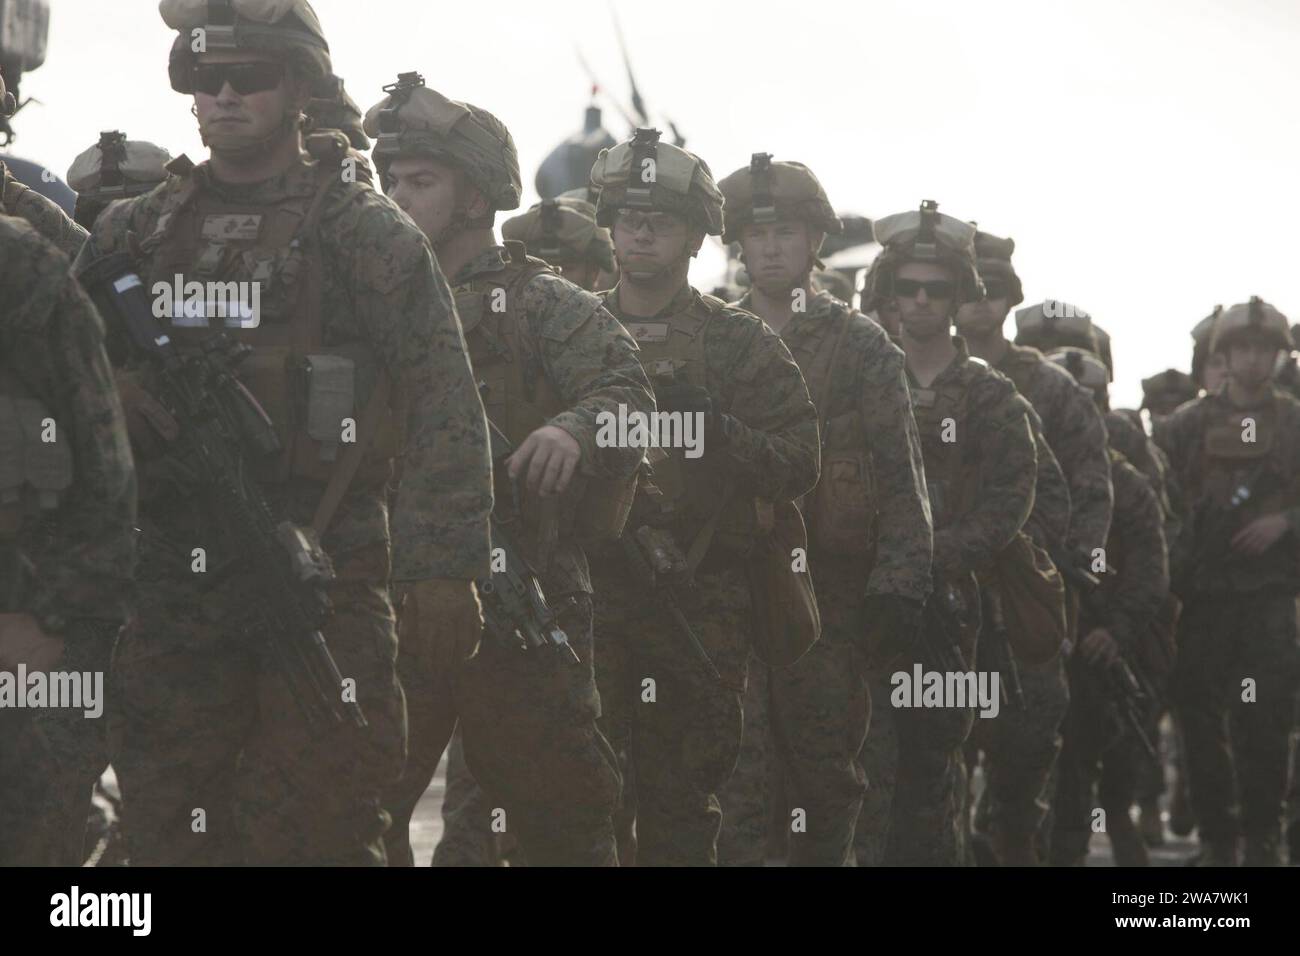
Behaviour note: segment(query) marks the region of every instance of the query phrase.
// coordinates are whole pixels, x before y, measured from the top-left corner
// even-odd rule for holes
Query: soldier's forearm
[[[779,431],[766,431],[748,426],[732,415],[719,415],[718,427],[723,439],[723,466],[757,495],[777,500],[791,500],[807,492],[816,484],[820,463],[815,420]],[[706,448],[706,456],[711,452]]]

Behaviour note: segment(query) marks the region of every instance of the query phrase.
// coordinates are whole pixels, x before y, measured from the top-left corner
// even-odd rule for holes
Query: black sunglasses
[[[893,283],[893,293],[904,298],[914,298],[919,291],[924,289],[928,298],[935,299],[949,299],[954,295],[955,285],[951,280],[936,280],[926,281],[907,279],[895,279]]]
[[[194,91],[217,97],[227,82],[240,97],[275,89],[284,78],[284,67],[282,63],[266,62],[247,62],[243,63],[218,63],[196,64],[191,69],[192,86]]]

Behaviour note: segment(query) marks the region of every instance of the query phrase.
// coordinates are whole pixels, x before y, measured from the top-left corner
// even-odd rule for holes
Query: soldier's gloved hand
[[[0,613],[0,670],[16,670],[19,664],[25,664],[28,670],[46,672],[52,670],[63,656],[64,640],[60,637],[46,634],[32,615],[25,613]]]
[[[895,594],[870,594],[864,597],[859,609],[859,625],[856,629],[857,644],[869,661],[877,658],[884,659],[904,650],[910,650],[916,646],[924,608],[923,602]]]
[[[482,609],[474,581],[455,579],[431,579],[399,586],[399,595],[403,604],[403,616],[411,616],[403,622],[403,629],[429,653],[439,674],[448,674],[476,652],[483,627]]]
[[[175,440],[179,434],[179,426],[173,417],[159,401],[141,386],[136,372],[124,370],[115,370],[114,375],[116,387],[123,411],[132,447],[142,459],[150,460],[162,457],[166,451],[166,443]]]
[[[672,383],[658,386],[655,390],[655,395],[657,408],[662,411],[690,413],[703,412],[707,418],[712,415],[713,405],[710,393],[704,387],[687,383]]]

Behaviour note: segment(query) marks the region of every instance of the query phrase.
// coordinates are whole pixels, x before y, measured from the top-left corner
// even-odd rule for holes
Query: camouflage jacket
[[[391,521],[392,581],[408,582],[434,578],[471,579],[489,574],[490,457],[485,419],[450,290],[417,227],[389,199],[364,184],[339,178],[331,184],[320,219],[319,241],[324,268],[321,323],[324,346],[367,343],[406,401],[401,478]],[[128,251],[146,276],[151,259],[140,251],[140,241],[154,233],[171,189],[178,189],[190,177],[174,176],[149,193],[113,204],[102,214],[76,265],[80,268],[99,255]],[[389,541],[387,497],[381,488],[349,491],[323,543],[327,550],[352,550]],[[252,206],[281,200],[305,174],[297,166],[267,181],[242,187],[217,182],[205,161],[191,172],[200,191]],[[318,483],[293,480],[272,502],[295,520],[308,521],[322,492]],[[213,529],[213,521],[193,512],[201,503],[163,508],[146,505],[141,512],[158,524],[160,533],[179,528]],[[304,153],[298,163],[315,165]]]
[[[924,601],[929,593],[933,532],[920,442],[912,412],[902,352],[876,323],[824,290],[813,294],[805,311],[795,314],[781,337],[802,370],[814,401],[825,401],[817,410],[823,423],[857,412],[866,429],[865,439],[875,483],[878,534],[875,560],[865,589],[868,594],[887,593]],[[828,336],[837,336],[830,368],[812,366]],[[737,308],[749,309],[749,295],[735,303]]]
[[[71,260],[75,258],[88,233],[74,221],[53,201],[17,181],[1,160],[0,172],[3,176],[3,186],[0,192],[0,214],[14,216],[28,221],[37,231],[58,248]]]
[[[136,515],[135,473],[122,412],[103,344],[103,326],[98,314],[70,273],[69,259],[27,224],[17,218],[0,217],[0,260],[6,265],[0,277],[0,358],[6,369],[55,421],[56,435],[66,435],[72,444],[73,481],[52,524],[53,536],[35,542],[24,533],[17,542],[37,567],[24,608],[56,630],[60,619],[71,625],[64,635],[78,637],[76,622],[87,620],[125,622],[135,557],[134,526]]]
[[[1169,592],[1169,569],[1162,509],[1154,488],[1140,471],[1115,452],[1113,456],[1114,518],[1106,546],[1108,569],[1102,576],[1102,586],[1086,600],[1081,619],[1081,633],[1104,626],[1121,645],[1131,649],[1155,616]]]
[[[1300,419],[1300,401],[1275,386],[1259,405],[1243,409],[1233,405],[1226,389],[1186,403],[1164,420],[1161,433],[1182,508],[1182,528],[1174,552],[1176,581],[1188,586],[1184,599],[1207,590],[1245,592],[1267,587],[1300,591]],[[1251,557],[1231,553],[1207,554],[1208,567],[1192,567],[1206,562],[1192,557],[1209,546],[1212,550],[1226,548],[1224,541],[1211,541],[1203,519],[1214,510],[1221,515],[1231,493],[1253,476],[1255,481],[1251,494],[1234,518],[1232,532],[1259,516],[1273,512],[1284,514],[1290,530],[1262,555]],[[1242,434],[1247,418],[1257,423],[1258,457],[1238,456],[1234,467],[1229,459],[1212,459],[1205,453],[1210,426],[1228,424]]]
[[[576,440],[581,450],[580,472],[602,478],[627,478],[636,472],[644,451],[638,447],[598,446],[596,437],[602,412],[617,419],[621,405],[627,413],[649,414],[655,410],[652,388],[638,359],[636,342],[603,306],[600,298],[552,272],[543,272],[527,280],[522,288],[521,333],[525,338],[524,351],[539,358],[542,374],[562,407],[550,409],[547,424],[561,428]],[[576,543],[563,541],[551,559],[546,588],[548,594],[592,590],[585,556]],[[504,247],[495,245],[470,260],[455,276],[454,291],[459,297],[473,280],[499,274],[511,267]],[[466,315],[465,332],[472,354],[489,347],[487,330]]]
[[[1172,549],[1181,525],[1181,520],[1174,506],[1179,499],[1176,483],[1170,471],[1168,456],[1145,431],[1137,414],[1124,410],[1111,410],[1104,414],[1111,447],[1122,455],[1148,479],[1160,502],[1165,518],[1166,544]]]
[[[802,374],[782,339],[753,314],[717,302],[715,315],[708,326],[703,347],[705,386],[711,396],[721,449],[706,448],[703,457],[709,484],[693,486],[692,494],[719,498],[718,482],[732,482],[741,494],[769,500],[794,500],[811,489],[817,481],[819,469],[818,419]],[[627,316],[619,306],[619,287],[601,294],[608,310],[624,324],[654,320],[672,323],[675,316],[691,308],[700,309],[700,293],[686,284],[657,316]]]
[[[1080,386],[1066,370],[1049,361],[1036,349],[1008,343],[1008,350],[994,368],[1010,379],[1042,419],[1044,436],[1055,454],[1069,485],[1071,511],[1068,541],[1071,549],[1087,552],[1104,544],[1110,525],[1113,495],[1110,483],[1105,423],[1089,392]]]
[[[1041,419],[1026,401],[1026,413],[1034,433],[1037,453],[1037,476],[1035,487],[1034,507],[1023,529],[1041,547],[1045,549],[1062,546],[1067,539],[1071,512],[1071,503],[1068,484],[1059,462],[1044,435]]]
[[[958,355],[927,387],[922,387],[908,368],[935,524],[934,563],[935,573],[952,574],[984,568],[1012,541],[1033,510],[1038,472],[1036,444],[1025,400],[1018,396],[1012,382],[980,360],[971,358],[963,338],[952,336]]]

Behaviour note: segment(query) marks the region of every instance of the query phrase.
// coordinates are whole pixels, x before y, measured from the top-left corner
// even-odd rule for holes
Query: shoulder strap
[[[358,431],[363,439],[350,444],[334,468],[310,525],[318,536],[318,540],[322,539],[359,468],[373,436],[379,426],[382,415],[389,403],[390,383],[386,373],[382,373],[377,380],[370,399],[358,423]]]
[[[321,168],[315,194],[298,233],[304,243],[304,253],[308,261],[308,274],[303,278],[307,287],[305,304],[303,300],[304,290],[300,285],[297,305],[293,311],[295,345],[310,347],[322,343],[321,319],[324,267],[318,228],[325,200],[335,179],[333,170]],[[312,528],[321,540],[351,484],[379,427],[384,413],[389,412],[392,387],[387,372],[380,371],[370,397],[357,423],[359,440],[351,443],[335,465],[312,520]]]
[[[834,372],[837,366],[837,360],[852,321],[853,313],[852,309],[846,309],[832,348],[825,378],[819,391],[816,405],[819,421],[819,435],[824,435],[828,416],[829,400]]]

